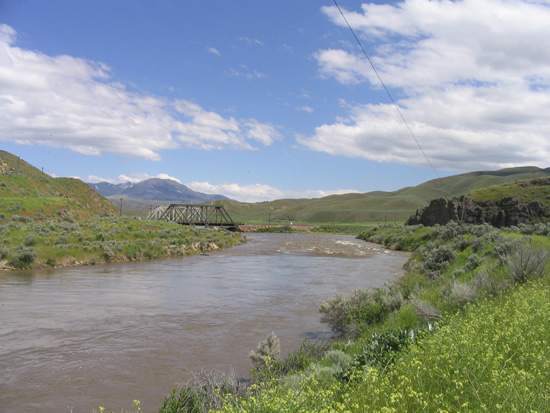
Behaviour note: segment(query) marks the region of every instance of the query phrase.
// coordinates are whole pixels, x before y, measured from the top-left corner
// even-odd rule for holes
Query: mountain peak
[[[207,194],[195,191],[180,183],[172,179],[156,178],[151,178],[137,183],[127,182],[119,184],[111,184],[107,182],[89,183],[89,185],[103,196],[108,197],[124,196],[132,199],[146,201],[159,201],[189,203],[201,203],[224,199],[229,199],[222,195],[217,195]]]

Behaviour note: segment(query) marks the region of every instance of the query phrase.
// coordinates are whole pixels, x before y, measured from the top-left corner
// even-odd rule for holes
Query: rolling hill
[[[473,172],[432,180],[415,187],[408,187],[392,192],[377,191],[361,194],[353,193],[341,195],[335,195],[317,199],[287,199],[253,204],[230,201],[217,201],[216,203],[224,206],[234,220],[241,222],[269,222],[275,223],[284,222],[324,223],[337,222],[345,223],[362,222],[377,222],[390,221],[403,222],[419,208],[427,205],[433,199],[442,197],[446,198],[458,195],[466,194],[474,190],[516,181],[550,177],[550,168],[543,169],[536,167],[522,167],[490,171]]]

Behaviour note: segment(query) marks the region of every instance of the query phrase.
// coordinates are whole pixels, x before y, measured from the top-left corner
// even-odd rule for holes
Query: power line
[[[367,53],[358,37],[346,18],[343,12],[338,4],[336,0],[333,1],[339,11],[345,22],[359,46],[361,50],[367,59],[370,64],[380,83],[383,87],[385,91],[399,115],[419,149],[433,171],[437,178],[439,178],[439,175],[426,154],[402,113],[382,79],[372,61]]]

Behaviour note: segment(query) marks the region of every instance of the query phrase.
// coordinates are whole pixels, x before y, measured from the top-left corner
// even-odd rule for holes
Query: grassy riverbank
[[[223,230],[193,228],[165,222],[141,220],[127,217],[99,217],[81,222],[74,219],[68,214],[62,213],[54,216],[32,217],[14,214],[9,217],[0,216],[0,269],[22,269],[84,265],[92,265],[102,263],[132,261],[172,256],[183,256],[231,246],[241,243],[241,235]]]
[[[196,381],[167,397],[160,412],[208,411],[243,412],[308,412],[379,411],[383,412],[446,411],[547,411],[550,404],[550,364],[547,353],[550,346],[550,279],[547,268],[550,246],[550,225],[540,224],[503,231],[487,226],[462,226],[452,223],[446,226],[432,228],[395,226],[377,227],[361,234],[361,238],[377,242],[393,248],[413,251],[405,276],[383,289],[372,291],[358,291],[350,297],[337,296],[329,298],[320,308],[322,320],[330,326],[337,339],[330,344],[305,343],[299,351],[281,359],[278,339],[273,334],[251,354],[254,382],[247,386],[231,378]]]

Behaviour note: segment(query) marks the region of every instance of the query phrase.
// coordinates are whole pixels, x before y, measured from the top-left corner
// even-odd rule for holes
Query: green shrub
[[[36,245],[37,242],[35,237],[31,234],[28,234],[25,238],[23,244],[28,247]]]
[[[462,306],[467,303],[474,301],[478,296],[478,292],[474,284],[464,283],[455,281],[451,284],[450,295],[450,299],[455,302]]]
[[[8,262],[12,267],[22,269],[29,268],[34,261],[36,257],[36,252],[31,248],[21,247],[16,251]]]
[[[257,374],[261,376],[265,370],[268,370],[272,363],[280,358],[280,341],[273,331],[266,339],[259,342],[256,351],[250,351],[249,356]]]
[[[114,251],[108,246],[104,246],[102,255],[105,261],[108,262],[112,260],[115,256],[116,255]]]
[[[351,295],[347,297],[340,295],[335,296],[328,299],[320,306],[319,310],[321,314],[321,322],[328,324],[332,331],[338,336],[342,337],[354,335],[359,327],[363,325],[371,325],[381,322],[390,312],[398,309],[403,304],[403,296],[399,290],[393,289],[389,291],[378,289],[374,291],[364,290],[357,290]]]
[[[414,342],[419,333],[412,329],[401,328],[401,329],[377,333],[373,333],[371,338],[364,346],[361,353],[356,358],[355,365],[361,366],[380,367],[384,368],[394,360],[399,351]]]
[[[545,249],[535,247],[530,239],[516,249],[513,255],[509,257],[508,264],[512,279],[516,282],[524,282],[530,278],[540,278],[545,272],[549,257],[549,251]]]
[[[421,253],[423,262],[426,269],[432,271],[440,272],[447,268],[452,261],[456,258],[456,253],[451,245],[445,244],[437,244],[430,242],[422,249]]]
[[[140,257],[141,255],[141,248],[136,244],[132,243],[128,243],[123,247],[123,252],[128,259],[136,259]]]
[[[328,350],[322,359],[322,362],[330,367],[336,369],[338,373],[342,373],[349,368],[350,368],[353,362],[353,357],[350,355],[340,350]]]

